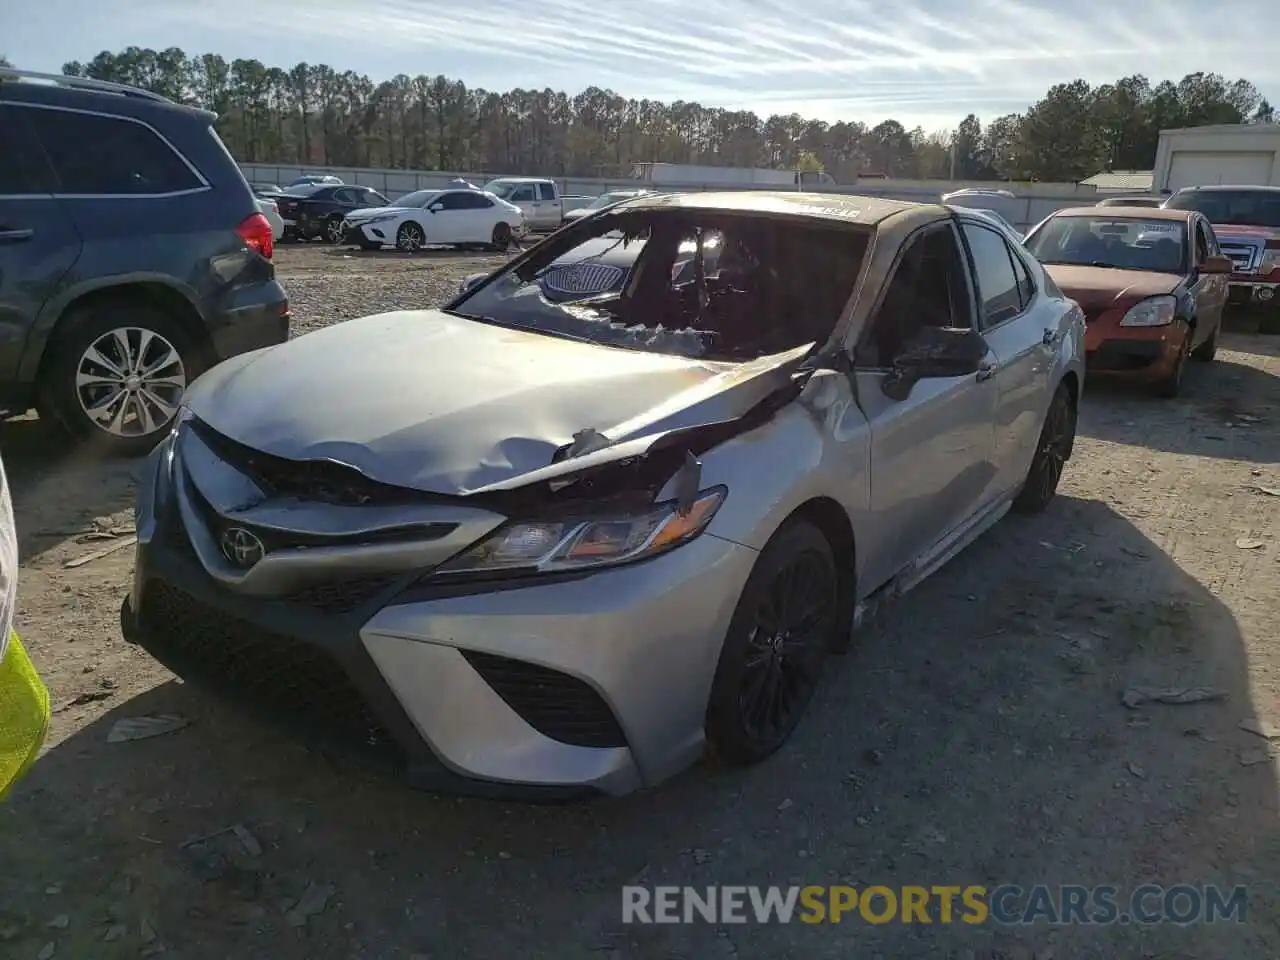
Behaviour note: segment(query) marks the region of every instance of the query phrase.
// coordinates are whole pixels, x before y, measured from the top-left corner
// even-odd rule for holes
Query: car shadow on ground
[[[1194,363],[1188,367],[1180,396],[1173,399],[1158,398],[1145,384],[1128,383],[1099,376],[1088,377],[1078,430],[1083,435],[1107,441],[1197,456],[1269,464],[1280,462],[1280,364],[1271,363],[1274,373],[1232,358],[1234,354],[1250,354],[1256,357],[1280,357],[1280,345],[1272,338],[1254,335],[1225,334],[1217,360],[1209,364]]]
[[[76,442],[30,415],[0,422],[0,449],[9,481],[19,539],[19,554],[25,564],[70,538],[93,530],[95,520],[105,520],[104,527],[131,526],[136,473],[143,462],[141,458],[111,458]]]
[[[420,794],[383,780],[337,769],[296,743],[175,681],[133,698],[47,751],[0,814],[0,862],[25,866],[0,871],[0,904],[27,919],[14,944],[34,957],[62,903],[78,904],[69,928],[58,932],[58,956],[136,956],[141,918],[177,958],[268,956],[555,958],[948,956],[947,950],[974,949],[981,958],[1053,949],[1058,957],[1275,957],[1277,909],[1264,873],[1280,859],[1274,767],[1241,765],[1242,752],[1266,745],[1236,725],[1253,717],[1243,636],[1229,609],[1106,504],[1062,495],[1041,518],[1009,519],[862,631],[851,653],[837,660],[792,743],[764,764],[742,771],[705,764],[650,792],[578,805],[534,807]],[[1113,884],[1125,890],[1143,883],[1253,885],[1247,924],[1084,927],[869,924],[855,915],[838,925],[622,925],[621,885],[816,884],[888,885]],[[154,713],[180,713],[191,726],[152,740],[107,744],[107,732],[120,719]],[[1122,693],[1135,685],[1213,687],[1223,699],[1184,705],[1123,706]],[[263,848],[257,856],[231,833],[185,849],[184,841],[241,824]],[[310,918],[291,913],[299,900],[319,907]],[[128,932],[106,945],[103,934],[121,923]]]

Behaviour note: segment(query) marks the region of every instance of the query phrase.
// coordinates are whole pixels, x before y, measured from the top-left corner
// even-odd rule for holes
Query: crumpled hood
[[[796,366],[808,348],[746,364],[716,363],[601,346],[475,322],[434,310],[386,313],[338,324],[282,344],[223,362],[195,381],[185,398],[195,416],[216,431],[250,447],[293,460],[327,459],[349,465],[378,481],[436,493],[464,494],[549,466],[556,451],[590,428],[617,442],[659,431],[739,416],[787,379],[783,368]]]
[[[1043,267],[1067,296],[1075,300],[1086,312],[1130,305],[1147,297],[1171,294],[1183,278],[1175,274],[1129,270],[1083,265],[1050,264]]]

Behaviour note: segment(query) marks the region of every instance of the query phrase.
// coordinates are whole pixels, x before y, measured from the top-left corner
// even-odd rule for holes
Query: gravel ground
[[[1186,397],[1170,403],[1091,384],[1062,494],[1042,517],[1010,518],[869,627],[851,653],[838,661],[791,744],[762,767],[737,772],[706,763],[656,790],[618,801],[531,808],[427,795],[333,768],[292,741],[185,686],[119,637],[118,609],[132,570],[128,549],[70,569],[65,564],[113,542],[107,530],[131,526],[132,465],[94,463],[73,451],[53,449],[34,420],[11,421],[4,429],[24,554],[17,625],[49,683],[57,711],[43,759],[0,812],[0,956],[20,958],[415,958],[875,958],[1259,958],[1279,956],[1277,765],[1241,721],[1280,723],[1280,655],[1276,646],[1278,529],[1280,470],[1280,354],[1275,339],[1231,334],[1217,363],[1191,371]],[[622,926],[619,886],[629,881],[663,884],[849,883],[853,885],[1235,883],[1250,885],[1248,923],[1207,926],[871,925],[853,916],[838,925]],[[354,254],[283,247],[278,258],[300,332],[375,310],[433,304],[499,258]],[[1121,694],[1134,684],[1212,686],[1223,698],[1189,705],[1123,706]],[[147,742],[107,743],[114,722],[149,713],[179,713],[190,725]],[[250,847],[226,833],[198,845],[185,842],[235,825],[249,831]]]
[[[295,336],[332,323],[389,310],[435,306],[454,296],[461,281],[470,274],[491,271],[510,259],[505,255],[465,253],[435,250],[413,255],[390,251],[367,252],[356,249],[314,244],[284,244],[277,251],[278,268],[291,300]]]

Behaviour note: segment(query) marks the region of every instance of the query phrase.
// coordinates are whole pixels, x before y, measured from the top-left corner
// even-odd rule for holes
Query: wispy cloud
[[[713,105],[873,123],[890,116],[929,129],[951,126],[971,111],[986,119],[1023,108],[1053,83],[1080,77],[1097,83],[1137,72],[1161,80],[1201,69],[1251,79],[1266,92],[1280,89],[1280,64],[1264,31],[1239,26],[1257,20],[1258,4],[1227,0],[1206,8],[1201,0],[1036,0],[699,0],[652,0],[615,5],[585,0],[220,0],[215,4],[194,0],[9,0],[17,4],[16,31],[9,22],[0,38],[6,54],[46,70],[106,47],[173,45],[286,65],[306,59],[384,79],[398,73],[444,73],[490,89],[608,87],[626,96],[694,100]]]

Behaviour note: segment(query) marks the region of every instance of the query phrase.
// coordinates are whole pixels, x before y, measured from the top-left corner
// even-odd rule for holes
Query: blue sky
[[[398,74],[442,73],[485,88],[548,87],[576,92],[594,83],[628,96],[696,100],[704,104],[875,123],[889,116],[930,131],[952,128],[969,111],[988,119],[1024,108],[1053,83],[1080,77],[1098,83],[1139,71],[1158,81],[1198,70],[1251,79],[1268,95],[1280,90],[1280,58],[1257,2],[1186,0],[803,0],[329,0],[0,0],[0,50],[19,66],[56,72],[63,62],[131,45],[213,52],[287,66],[302,60],[365,73],[376,81]]]

